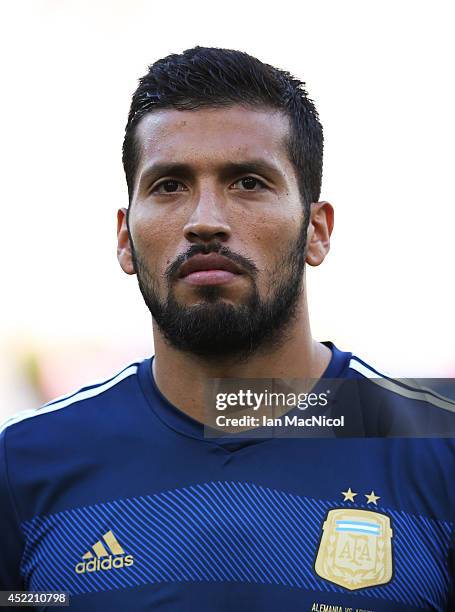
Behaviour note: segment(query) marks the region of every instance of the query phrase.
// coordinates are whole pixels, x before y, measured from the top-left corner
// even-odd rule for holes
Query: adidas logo
[[[115,568],[119,568],[132,565],[134,560],[132,555],[125,555],[125,552],[111,530],[110,530],[103,535],[101,539],[92,546],[93,554],[90,550],[82,556],[83,561],[76,564],[75,569],[76,573],[81,574],[87,572],[93,572],[101,570],[109,570]]]

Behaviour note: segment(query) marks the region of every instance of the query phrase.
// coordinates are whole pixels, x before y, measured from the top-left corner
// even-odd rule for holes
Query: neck
[[[161,392],[171,403],[196,420],[203,421],[204,388],[208,378],[280,378],[289,379],[320,378],[327,367],[331,357],[331,350],[313,339],[311,335],[306,299],[303,295],[297,315],[292,321],[286,331],[287,341],[268,351],[259,351],[251,356],[245,361],[238,363],[234,359],[230,362],[225,360],[218,362],[214,358],[206,359],[177,350],[165,342],[161,333],[154,321],[155,357],[153,361],[153,372],[156,383]]]

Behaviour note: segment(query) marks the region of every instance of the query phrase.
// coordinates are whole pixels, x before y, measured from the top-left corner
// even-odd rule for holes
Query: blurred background
[[[325,132],[325,156],[322,198],[334,203],[336,220],[331,252],[322,266],[307,271],[313,333],[317,339],[334,341],[341,349],[353,351],[376,367],[395,376],[450,377],[455,375],[454,326],[454,235],[453,144],[455,140],[453,58],[455,53],[449,2],[332,0],[268,3],[231,1],[227,3],[76,0],[26,0],[2,5],[2,93],[0,97],[2,124],[1,167],[3,281],[0,330],[0,419],[117,372],[127,363],[154,354],[151,320],[134,278],[123,274],[116,260],[116,210],[128,203],[121,158],[121,147],[131,95],[148,65],[162,56],[198,45],[241,49],[302,78],[318,108]]]

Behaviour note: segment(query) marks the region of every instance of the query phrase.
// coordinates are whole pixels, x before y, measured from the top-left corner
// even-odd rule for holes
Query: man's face
[[[258,350],[267,350],[286,341],[285,331],[300,305],[305,257],[306,227],[296,174],[286,149],[289,121],[285,115],[267,110],[253,110],[238,106],[190,111],[164,110],[149,113],[138,123],[136,135],[141,151],[130,208],[128,231],[125,227],[124,210],[119,212],[119,260],[126,273],[136,273],[143,297],[166,341],[176,348],[199,356],[242,360]],[[182,266],[209,254],[222,255],[237,266],[236,271],[196,272],[185,275]],[[204,266],[214,269],[219,263]]]

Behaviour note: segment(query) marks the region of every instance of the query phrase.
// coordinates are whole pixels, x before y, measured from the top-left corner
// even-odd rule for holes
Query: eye
[[[186,187],[179,181],[171,179],[168,179],[163,181],[157,185],[152,189],[152,193],[157,194],[170,194],[185,191]]]
[[[233,189],[238,189],[243,191],[247,190],[248,191],[253,191],[258,189],[262,189],[266,187],[265,183],[260,180],[256,178],[251,176],[247,176],[242,178],[235,182],[232,186]]]

